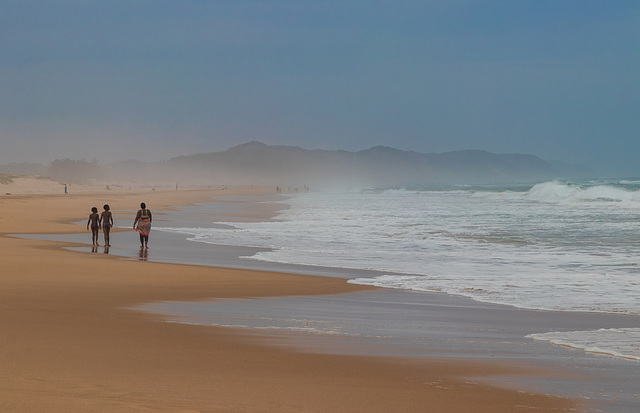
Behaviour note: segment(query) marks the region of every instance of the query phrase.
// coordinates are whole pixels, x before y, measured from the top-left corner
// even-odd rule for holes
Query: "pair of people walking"
[[[103,230],[105,246],[110,246],[110,230],[113,225],[113,218],[108,203],[103,206],[104,211],[99,215],[97,207],[93,207],[87,223],[87,231],[91,227],[92,235],[92,244],[95,246],[99,246],[98,241],[99,229]]]
[[[105,246],[110,246],[110,230],[113,225],[113,217],[108,204],[105,204],[103,213],[99,214],[97,208],[93,207],[87,223],[87,231],[90,227],[92,231],[92,239],[93,245],[97,246],[99,230],[102,228],[104,236]],[[139,232],[141,248],[147,249],[152,219],[152,213],[146,207],[146,203],[141,203],[140,208],[137,213],[133,225],[133,229]]]

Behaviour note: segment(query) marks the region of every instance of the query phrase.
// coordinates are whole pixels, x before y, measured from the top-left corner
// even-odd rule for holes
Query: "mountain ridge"
[[[528,182],[562,178],[580,178],[593,176],[593,171],[583,166],[549,162],[531,154],[498,154],[474,149],[439,153],[421,153],[380,145],[356,152],[336,150],[305,149],[297,146],[269,145],[256,141],[252,141],[228,149],[222,152],[213,152],[175,157],[163,162],[164,166],[176,170],[198,166],[210,171],[234,176],[245,181],[252,180],[267,183],[299,181],[298,184],[320,184],[343,183],[369,185],[466,184],[478,184]]]
[[[250,141],[219,152],[208,152],[177,156],[163,161],[147,162],[132,160],[102,165],[95,160],[90,162],[67,159],[53,161],[48,168],[41,165],[26,164],[0,165],[0,172],[9,173],[13,168],[23,173],[45,174],[62,182],[81,182],[88,179],[113,180],[148,182],[188,182],[200,185],[265,185],[298,187],[305,186],[320,188],[343,186],[354,187],[428,185],[530,183],[561,178],[591,178],[595,173],[586,167],[558,162],[549,162],[531,154],[498,154],[474,149],[436,153],[421,153],[380,145],[354,152],[343,150],[304,149],[298,146],[268,145],[258,141]]]

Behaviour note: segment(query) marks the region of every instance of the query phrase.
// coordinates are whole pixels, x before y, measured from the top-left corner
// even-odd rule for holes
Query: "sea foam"
[[[191,240],[213,244],[251,246],[269,249],[250,257],[251,259],[305,265],[383,271],[381,277],[353,279],[349,282],[392,288],[460,295],[480,301],[533,309],[631,314],[640,315],[640,244],[636,241],[640,234],[640,223],[637,212],[640,208],[640,185],[639,181],[627,180],[623,182],[547,182],[528,187],[475,187],[434,190],[427,188],[382,189],[340,193],[302,193],[293,195],[286,201],[290,206],[275,221],[242,223],[216,223],[212,227],[192,228],[157,228],[187,235]],[[611,353],[626,353],[612,348]]]
[[[603,329],[586,331],[553,332],[538,334],[533,334],[526,336],[535,340],[546,341],[558,345],[579,349],[589,352],[640,361],[640,346],[637,345],[640,341],[640,328],[626,328],[622,329]]]

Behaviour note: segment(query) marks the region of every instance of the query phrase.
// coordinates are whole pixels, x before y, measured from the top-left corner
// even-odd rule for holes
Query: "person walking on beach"
[[[91,225],[92,237],[92,245],[98,246],[98,232],[100,228],[101,220],[97,207],[92,207],[92,212],[89,217],[87,224],[87,231]]]
[[[103,206],[104,210],[101,214],[102,227],[103,231],[105,246],[110,246],[110,229],[113,225],[113,221],[112,214],[110,210],[110,205],[106,204]]]
[[[141,209],[137,213],[136,217],[133,224],[133,228],[140,234],[140,238],[141,248],[148,249],[148,243],[149,235],[151,227],[152,217],[151,211],[147,210],[145,202],[140,204]]]

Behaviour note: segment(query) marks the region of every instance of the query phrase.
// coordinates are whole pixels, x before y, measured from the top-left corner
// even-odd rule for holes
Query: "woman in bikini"
[[[147,249],[148,245],[149,233],[151,228],[152,216],[151,212],[146,207],[145,202],[140,204],[141,209],[137,213],[136,217],[133,224],[133,228],[140,234],[140,238],[141,248]]]
[[[110,206],[106,203],[103,208],[105,210],[101,213],[101,217],[105,246],[110,246],[110,229],[113,225],[113,221],[112,214],[110,210]]]
[[[87,224],[87,231],[91,226],[92,236],[92,242],[94,246],[98,246],[98,232],[100,227],[101,221],[100,216],[96,207],[92,207],[92,212],[89,217]]]

